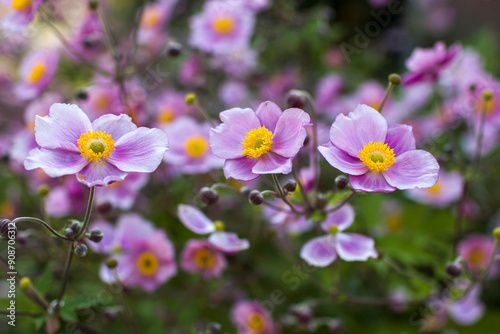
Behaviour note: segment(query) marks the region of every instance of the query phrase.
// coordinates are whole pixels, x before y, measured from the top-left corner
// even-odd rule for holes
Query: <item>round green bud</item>
[[[482,91],[482,96],[485,101],[489,101],[492,100],[493,96],[493,92],[489,89],[486,89]]]
[[[19,285],[22,290],[25,290],[29,288],[31,284],[31,280],[27,277],[20,278]]]
[[[106,265],[109,269],[113,269],[117,267],[118,263],[117,259],[113,257],[111,257],[107,259],[105,263]]]
[[[187,105],[191,105],[195,103],[196,99],[196,95],[193,93],[189,93],[185,95],[185,102]]]
[[[337,225],[334,224],[332,225],[328,228],[328,233],[334,235],[336,235],[339,231],[339,229]]]
[[[395,85],[399,85],[401,83],[401,79],[400,75],[396,74],[397,73],[393,73],[389,75],[388,79],[391,84]]]
[[[498,240],[500,240],[500,227],[498,227],[494,229],[493,233],[494,237]]]
[[[214,221],[215,230],[218,231],[224,231],[225,226],[223,222],[219,220],[215,220],[217,221]]]
[[[43,184],[39,186],[38,190],[38,194],[43,197],[47,196],[49,194],[50,190],[49,186],[45,184]]]

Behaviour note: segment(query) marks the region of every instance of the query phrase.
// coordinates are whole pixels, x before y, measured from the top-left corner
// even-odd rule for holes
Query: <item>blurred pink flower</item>
[[[205,240],[189,240],[186,245],[181,255],[180,264],[183,270],[192,273],[200,273],[205,278],[217,277],[221,275],[227,265],[225,257],[221,252],[214,248],[210,242]]]
[[[464,181],[463,176],[458,172],[447,172],[440,169],[438,182],[432,187],[424,189],[420,188],[410,189],[406,191],[406,195],[418,202],[437,207],[446,207],[457,200],[461,197]]]
[[[231,314],[232,321],[236,325],[238,334],[273,334],[277,333],[273,320],[268,312],[260,303],[251,301],[239,301],[233,308]]]

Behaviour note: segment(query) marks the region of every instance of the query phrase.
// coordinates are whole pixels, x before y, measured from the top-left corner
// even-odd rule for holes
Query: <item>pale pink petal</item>
[[[269,101],[267,101],[260,104],[255,113],[260,120],[262,125],[266,127],[270,131],[274,133],[277,123],[279,119],[282,114],[281,108],[274,103]]]
[[[189,229],[194,232],[198,234],[206,234],[211,233],[215,231],[215,227],[212,221],[202,212],[197,208],[193,206],[180,204],[178,208],[177,215],[181,222]]]
[[[244,239],[239,239],[235,233],[221,232],[216,232],[211,234],[208,240],[213,246],[222,251],[226,253],[233,254],[242,250],[245,250],[249,248],[249,244],[248,240]]]
[[[253,167],[258,161],[258,159],[252,158],[243,157],[238,159],[230,159],[225,161],[223,169],[224,170],[224,174],[227,179],[232,178],[238,180],[245,181],[249,181],[254,179],[258,177],[259,175],[252,172]]]
[[[107,114],[100,117],[92,122],[92,126],[95,131],[104,131],[112,137],[113,141],[117,141],[125,134],[132,131],[136,130],[137,126],[133,123],[131,117],[125,114],[117,115]]]
[[[113,182],[119,181],[123,181],[128,174],[127,172],[124,172],[108,162],[102,165],[98,164],[94,166],[89,162],[76,176],[77,176],[78,181],[90,187],[95,186],[105,186]]]
[[[159,129],[152,129],[141,127],[136,130],[124,134],[119,140],[115,142],[115,151],[106,160],[113,164],[121,170],[128,172],[137,172],[148,173],[152,172],[159,166],[168,147],[168,140],[166,134]]]
[[[345,261],[365,261],[369,258],[377,258],[378,255],[374,247],[374,240],[366,236],[355,234],[341,233],[336,234],[336,247],[339,257]]]
[[[341,232],[351,226],[354,220],[355,214],[353,207],[349,204],[345,204],[339,209],[328,214],[325,221],[321,224],[321,228],[326,232],[328,232],[329,227],[336,224]]]
[[[319,237],[309,240],[302,248],[300,252],[300,257],[304,260],[309,264],[318,267],[325,267],[334,262],[337,257],[337,253],[335,249],[335,237],[331,235],[327,235],[325,236]]]
[[[77,151],[77,142],[82,133],[86,133],[92,130],[92,126],[88,117],[77,105],[56,103],[51,106],[49,112],[49,116],[41,117],[36,115],[35,124],[35,135],[37,143],[44,148],[60,148],[62,143],[72,143],[73,150]]]
[[[387,132],[387,137],[385,143],[387,143],[389,147],[393,149],[396,156],[397,156],[407,151],[416,149],[415,137],[412,132],[412,127],[408,125],[396,125],[389,128]]]
[[[307,132],[305,126],[310,124],[310,116],[302,110],[297,108],[292,108],[284,111],[277,123],[272,141],[273,141],[271,151],[284,157],[292,158],[296,155],[302,146],[307,135]]]
[[[395,162],[387,171],[382,172],[385,178],[390,185],[399,189],[424,188],[429,188],[437,183],[439,171],[439,165],[435,158],[428,152],[421,150],[410,150],[396,157]]]
[[[335,168],[339,170],[344,173],[352,175],[360,175],[364,174],[368,171],[368,167],[365,166],[359,158],[355,158],[343,151],[339,149],[330,142],[329,143],[319,146],[318,149],[325,159]]]
[[[350,175],[349,179],[351,184],[352,188],[359,191],[370,192],[393,192],[396,188],[392,186],[387,182],[382,173],[378,173],[369,171],[362,175]]]
[[[336,147],[344,151],[353,157],[357,157],[364,145],[370,142],[385,142],[387,131],[387,122],[383,116],[376,110],[366,105],[358,105],[354,111],[349,113],[347,117],[342,114],[338,115],[330,130],[330,140]]]
[[[56,150],[38,149],[38,148],[30,151],[28,156],[23,164],[27,170],[32,170],[40,167],[45,173],[51,177],[58,177],[64,175],[74,174],[78,172],[88,164],[87,160],[78,152],[62,150]]]
[[[292,169],[292,159],[283,157],[279,155],[272,152],[268,152],[255,160],[258,160],[256,164],[252,167],[252,172],[256,174],[289,174]]]

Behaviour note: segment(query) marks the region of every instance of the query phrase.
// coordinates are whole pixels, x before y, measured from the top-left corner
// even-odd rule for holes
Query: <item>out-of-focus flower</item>
[[[455,201],[459,199],[462,193],[463,185],[463,176],[458,172],[448,172],[441,170],[439,173],[439,178],[437,183],[430,188],[422,189],[417,188],[406,191],[406,194],[411,198],[421,203],[427,204],[438,207],[446,207]]]
[[[280,108],[272,102],[268,101],[261,104],[255,112],[251,109],[234,108],[220,113],[220,117],[223,123],[210,131],[210,146],[214,154],[225,160],[224,173],[226,177],[244,181],[252,180],[263,174],[287,174],[291,172],[293,159],[303,145],[307,132],[305,127],[310,121],[309,115],[299,108],[291,108],[282,112]]]
[[[257,57],[258,55],[256,51],[247,47],[235,47],[222,54],[215,54],[212,60],[212,64],[215,68],[219,68],[223,70],[228,74],[233,77],[242,77],[246,75],[257,66]]]
[[[203,240],[189,240],[186,245],[181,255],[181,260],[180,264],[183,270],[192,273],[200,273],[205,278],[217,277],[221,275],[227,265],[224,255],[213,246],[209,241]]]
[[[319,147],[319,151],[332,166],[345,173],[350,174],[350,183],[355,190],[371,192],[391,192],[396,189],[427,188],[433,186],[438,180],[439,165],[434,157],[428,152],[421,150],[416,150],[415,139],[412,133],[412,128],[407,125],[396,125],[388,128],[386,119],[374,109],[365,105],[360,105],[346,117],[342,114],[338,115],[330,130],[330,142]]]
[[[433,48],[426,49],[420,48],[416,48],[406,62],[406,67],[411,71],[404,75],[401,82],[405,85],[410,85],[419,82],[433,82],[437,81],[441,72],[446,68],[451,65],[453,61],[461,51],[461,46],[458,44],[453,44],[448,50],[443,42],[437,42]]]
[[[164,157],[164,161],[173,166],[178,172],[189,174],[205,173],[213,169],[221,168],[224,162],[212,153],[209,146],[209,131],[211,127],[208,123],[198,124],[194,119],[185,116],[178,119],[169,125],[162,128],[169,138],[176,138],[170,144],[170,150]]]
[[[139,29],[137,33],[138,43],[156,49],[164,43],[157,43],[158,39],[164,34],[163,30],[172,13],[174,7],[178,0],[162,0],[156,2],[147,4],[144,8],[140,21]]]
[[[219,92],[219,96],[222,102],[229,106],[241,105],[248,101],[248,90],[246,86],[243,82],[239,81],[229,81],[224,83],[221,87]]]
[[[153,103],[152,110],[152,114],[155,120],[154,125],[161,128],[175,121],[178,117],[187,115],[190,110],[190,106],[187,105],[185,101],[185,94],[175,91],[169,90],[161,93],[156,99]]]
[[[9,7],[10,7],[10,11],[5,15],[1,21],[1,27],[6,30],[17,33],[23,32],[25,28],[33,19],[36,13],[38,8],[45,0],[2,0],[3,3]]]
[[[58,177],[63,175],[76,174],[79,181],[90,187],[98,185],[104,186],[112,182],[124,180],[129,172],[136,172],[149,173],[154,171],[161,162],[164,154],[168,147],[168,141],[164,132],[158,129],[138,128],[127,115],[106,115],[102,116],[91,123],[88,117],[77,105],[59,104],[53,104],[50,109],[49,116],[41,117],[37,116],[35,123],[35,137],[40,148],[32,149],[25,161],[25,168],[29,170],[40,168],[51,177]]]
[[[39,95],[50,83],[57,70],[59,58],[59,51],[55,49],[45,49],[43,50],[35,50],[28,54],[23,60],[19,68],[20,80],[14,87],[14,92],[19,99],[26,100],[31,99]]]
[[[107,203],[113,207],[122,209],[123,210],[129,210],[135,202],[140,190],[147,184],[148,178],[148,174],[140,173],[129,173],[125,182],[113,182],[106,187],[99,190],[95,197],[95,202],[97,205]]]
[[[257,12],[266,9],[270,4],[271,0],[208,0],[211,2],[215,3],[215,4],[223,2],[226,4],[230,4],[235,6],[239,6],[251,11]]]
[[[216,53],[226,53],[236,47],[246,47],[253,32],[254,26],[254,15],[242,6],[224,1],[210,1],[205,4],[202,13],[193,16],[190,21],[191,31],[189,42],[192,46],[207,52]]]
[[[231,317],[233,322],[236,326],[239,334],[274,334],[276,331],[273,320],[268,312],[260,303],[251,301],[240,301],[233,307]]]
[[[103,30],[97,11],[88,9],[85,14],[84,18],[71,41],[71,48],[81,56],[90,60],[98,55],[103,50],[104,44],[104,37]],[[69,56],[76,60],[77,59],[73,52],[68,51]]]
[[[303,215],[298,217],[292,212],[277,211],[274,209],[267,206],[263,208],[263,214],[268,220],[273,227],[284,230],[287,233],[291,235],[298,235],[303,233],[312,229],[314,225],[314,221],[308,219]],[[281,201],[277,206],[285,211],[288,207],[285,203]],[[296,209],[301,209],[300,207],[296,207]]]
[[[342,78],[336,74],[331,74],[322,78],[317,85],[315,97],[316,97],[316,107],[319,112],[324,112],[328,114],[335,114],[331,110],[338,101],[342,89],[344,85]]]
[[[465,261],[471,273],[475,275],[480,274],[481,271],[486,269],[493,254],[495,240],[492,237],[475,234],[471,234],[459,242],[457,246],[457,252]],[[490,272],[489,277],[493,277],[498,274],[500,267],[496,262]]]
[[[45,212],[52,217],[61,217],[73,214],[83,213],[87,207],[88,191],[84,191],[82,184],[72,177],[65,177],[63,180],[63,184],[52,187],[45,200]]]
[[[374,240],[368,237],[358,234],[344,233],[343,231],[352,225],[355,215],[354,210],[348,203],[339,209],[328,214],[325,221],[321,225],[321,229],[329,234],[328,235],[315,238],[307,242],[302,248],[300,254],[301,258],[311,265],[319,267],[324,267],[334,262],[338,255],[342,259],[346,261],[365,261],[369,258],[376,258],[378,255],[374,247]]]
[[[182,84],[189,87],[196,87],[202,85],[206,79],[203,76],[202,62],[199,56],[194,54],[187,58],[185,62],[181,66],[179,72],[179,79]]]
[[[205,214],[195,207],[181,204],[178,208],[177,214],[181,222],[190,230],[198,234],[210,234],[208,242],[217,249],[228,254],[232,254],[249,248],[249,242],[244,239],[239,239],[236,234],[223,231],[222,223],[218,221],[212,222]]]

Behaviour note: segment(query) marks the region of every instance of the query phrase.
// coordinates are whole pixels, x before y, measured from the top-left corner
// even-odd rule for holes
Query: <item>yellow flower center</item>
[[[481,251],[476,249],[472,250],[469,256],[469,259],[471,263],[475,265],[479,265],[481,264],[483,259],[483,255]]]
[[[242,140],[243,148],[242,154],[250,158],[257,158],[266,153],[271,149],[273,134],[272,132],[265,128],[265,126],[262,126],[256,129],[253,129],[247,133],[246,137]]]
[[[156,256],[151,252],[147,251],[147,252],[142,253],[137,259],[136,263],[139,270],[142,274],[148,276],[152,275],[157,272],[158,268],[158,260]]]
[[[442,188],[439,181],[435,184],[435,185],[427,189],[428,194],[432,196],[436,196],[440,194],[442,190]]]
[[[31,4],[32,1],[30,0],[13,0],[12,3],[12,8],[16,10],[22,10]]]
[[[100,95],[94,100],[94,104],[95,108],[101,111],[105,111],[109,109],[110,107],[110,100],[108,96],[104,94],[101,95]]]
[[[369,168],[371,172],[377,172],[387,171],[390,166],[394,164],[395,160],[395,155],[393,150],[386,144],[379,142],[370,142],[365,144],[358,154],[358,158],[363,162],[363,164]]]
[[[204,155],[206,152],[208,148],[208,143],[205,137],[198,135],[193,135],[186,140],[185,145],[185,149],[188,155],[192,157],[193,158],[198,158]]]
[[[29,82],[32,83],[39,81],[46,71],[45,64],[41,63],[37,63],[32,69],[31,73],[28,79]]]
[[[328,228],[328,233],[334,235],[336,235],[339,231],[339,229],[337,225],[334,224],[332,225]]]
[[[204,269],[210,269],[215,264],[215,260],[216,260],[212,250],[211,250],[207,248],[201,248],[196,252],[194,256],[196,264],[201,268]]]
[[[235,26],[235,21],[233,17],[225,15],[221,15],[217,17],[212,21],[212,27],[217,33],[226,35],[230,33],[234,30]]]
[[[112,252],[115,253],[119,253],[123,250],[122,249],[120,245],[114,245],[112,248]]]
[[[114,142],[110,134],[106,134],[106,132],[100,131],[89,131],[86,133],[82,133],[78,141],[78,149],[83,157],[85,157],[89,163],[91,162],[93,167],[96,167],[99,162],[101,168],[105,162],[104,158],[108,158],[114,150]]]
[[[157,8],[153,6],[154,7],[147,8],[144,12],[143,16],[142,16],[140,24],[142,28],[154,28],[159,23],[161,18],[161,14]]]
[[[247,324],[249,328],[253,331],[258,333],[258,332],[262,331],[265,327],[265,320],[263,316],[259,313],[255,312],[252,312],[248,315],[247,320]]]
[[[480,99],[478,103],[478,108],[477,106],[476,111],[480,114],[482,114],[484,110],[485,112],[486,117],[487,116],[493,113],[497,108],[498,107],[497,102],[495,98],[491,99],[493,100],[488,101],[484,101],[484,99]],[[485,105],[486,102],[486,107]]]
[[[165,107],[159,112],[157,118],[157,122],[163,124],[170,123],[174,120],[175,116],[175,113],[173,109],[169,107]]]

